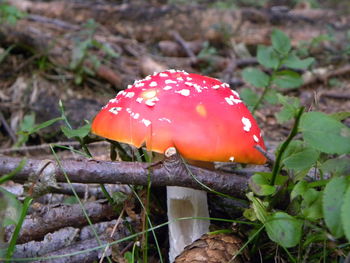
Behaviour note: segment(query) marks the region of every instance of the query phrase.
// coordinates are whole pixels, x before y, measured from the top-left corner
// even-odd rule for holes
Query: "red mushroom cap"
[[[263,164],[267,160],[254,146],[258,145],[265,149],[264,144],[259,127],[251,114],[239,97],[238,93],[230,89],[228,84],[223,83],[216,79],[196,74],[190,74],[183,71],[169,70],[149,76],[142,80],[136,81],[125,90],[119,92],[116,98],[112,99],[102,109],[95,118],[92,124],[92,133],[113,140],[131,144],[139,148],[145,143],[148,150],[163,153],[170,147],[175,147],[182,156],[189,159],[204,161],[220,161],[224,162],[233,161],[243,163],[250,163]]]

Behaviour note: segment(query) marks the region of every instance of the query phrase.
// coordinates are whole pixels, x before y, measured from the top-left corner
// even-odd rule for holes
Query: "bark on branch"
[[[66,182],[64,172],[68,175],[69,179],[72,183],[101,183],[105,184],[114,183],[141,185],[147,185],[149,172],[152,186],[178,186],[189,187],[197,189],[204,189],[193,177],[210,188],[220,192],[233,195],[237,197],[244,197],[247,189],[248,177],[235,174],[226,173],[218,171],[212,171],[189,165],[187,167],[181,166],[173,166],[168,170],[166,162],[152,165],[146,163],[130,162],[114,162],[90,160],[61,160],[61,167],[55,162],[51,160],[44,160],[28,159],[22,170],[13,177],[13,181],[23,182],[28,180],[30,176],[36,175],[36,182]],[[12,171],[19,165],[21,158],[9,157],[0,157],[0,174],[6,174]]]
[[[43,212],[36,213],[25,219],[24,223],[23,223],[17,243],[20,244],[34,240],[39,240],[49,232],[53,232],[67,226],[78,227],[85,226],[88,222],[79,204],[74,205],[63,205],[48,209],[44,207]],[[97,222],[118,217],[118,215],[110,205],[96,202],[89,202],[84,204],[85,210],[92,223]],[[8,226],[5,231],[5,240],[9,241],[14,229],[14,225]]]

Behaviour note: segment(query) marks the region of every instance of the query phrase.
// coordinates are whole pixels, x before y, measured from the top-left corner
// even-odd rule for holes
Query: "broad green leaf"
[[[290,39],[289,38],[285,33],[280,30],[276,29],[274,29],[271,36],[272,45],[275,50],[284,55],[285,55],[290,51],[291,47]]]
[[[267,177],[260,173],[258,174],[254,174],[249,180],[249,185],[255,194],[262,196],[272,195],[276,190],[276,187],[270,185],[270,181]]]
[[[309,188],[302,196],[303,200],[301,204],[301,206],[302,214],[309,220],[314,221],[319,219],[323,217],[322,204],[322,192],[316,190],[312,188]]]
[[[62,126],[61,129],[64,134],[67,138],[71,138],[76,137],[83,138],[88,135],[89,131],[90,133],[91,125],[89,124],[87,124],[77,129],[71,129],[65,126]]]
[[[294,187],[291,193],[291,198],[292,200],[298,196],[302,196],[308,189],[308,183],[305,181],[299,181]]]
[[[257,59],[260,64],[267,68],[270,68],[277,69],[279,65],[280,61],[280,60],[277,53],[274,51],[272,47],[268,46],[259,45],[257,51]]]
[[[271,215],[265,223],[266,232],[271,240],[286,248],[296,246],[299,242],[301,237],[302,231],[302,226],[303,224],[301,220],[299,220],[288,214],[283,212],[276,212]]]
[[[123,204],[128,198],[129,197],[125,194],[121,192],[113,192],[112,196],[113,200],[116,204]]]
[[[88,40],[81,41],[76,44],[73,49],[72,54],[72,60],[69,66],[71,68],[69,69],[75,70],[79,67],[87,55],[87,51],[88,49],[91,45],[91,41],[90,39],[86,39]]]
[[[301,86],[303,82],[301,76],[296,72],[289,70],[284,70],[276,73],[273,77],[273,78],[272,82],[280,88],[290,89],[291,88],[296,88]]]
[[[282,110],[280,112],[276,113],[276,117],[278,121],[278,122],[283,123],[294,118],[294,117],[298,111],[300,106],[300,101],[298,98],[285,96],[278,94],[277,95],[279,101],[283,106]]]
[[[134,258],[133,254],[129,251],[128,250],[125,254],[124,252],[124,259],[125,259],[127,263],[131,263],[135,262],[134,259]]]
[[[66,204],[71,204],[69,205],[74,204],[78,204],[78,201],[76,197],[74,196],[67,196],[69,197],[64,198],[63,203]]]
[[[257,219],[255,212],[253,208],[246,208],[248,209],[244,209],[243,216],[249,220],[252,221],[256,221]]]
[[[284,65],[289,68],[296,69],[306,69],[314,62],[314,58],[311,58],[301,59],[294,54],[290,53],[288,56],[283,62]]]
[[[4,189],[4,188],[0,187],[0,203],[3,204],[3,205],[1,205],[0,210],[5,209],[4,211],[0,211],[0,213],[2,216],[2,227],[5,227],[12,224],[17,224],[18,221],[21,213],[22,208],[22,204],[17,199],[15,195],[11,193]],[[3,206],[5,203],[7,205]]]
[[[277,95],[279,95],[277,91],[274,89],[268,89],[265,95],[264,100],[271,104],[276,104],[278,103],[278,99]]]
[[[350,129],[340,122],[329,116],[323,113],[319,112],[308,112],[310,113],[305,113],[302,117],[300,125],[300,129],[303,134],[304,140],[314,148],[326,153],[333,154],[343,154],[350,153]]]
[[[35,124],[35,116],[34,111],[33,113],[25,115],[20,125],[20,131],[27,132],[31,131]]]
[[[254,106],[257,102],[259,98],[258,94],[252,90],[247,88],[243,88],[240,93],[242,99],[247,106]]]
[[[266,87],[269,85],[269,81],[270,77],[267,74],[260,70],[256,68],[252,68],[251,67],[244,69],[242,74],[244,81],[245,81],[256,87]]]
[[[350,219],[349,221],[350,215],[350,185],[348,185],[343,201],[343,203],[341,207],[341,219],[343,228],[345,235],[349,242],[350,242]]]
[[[306,148],[301,151],[293,154],[287,158],[283,160],[284,165],[289,169],[302,170],[309,168],[311,168],[316,162],[317,161],[320,154],[319,151],[316,150],[312,148]]]
[[[320,168],[321,169],[323,173],[331,173],[334,175],[350,175],[350,158],[345,156],[343,157],[342,157],[334,159],[329,159],[322,164]]]
[[[300,151],[304,148],[304,142],[303,142],[300,140],[292,140],[285,151],[282,156],[282,161],[291,155]],[[280,144],[277,149],[276,153],[276,157],[279,151],[281,144]]]
[[[344,177],[333,177],[326,186],[323,192],[323,209],[324,219],[326,224],[330,231],[336,238],[340,238],[344,233],[341,222],[341,209],[343,202],[345,193],[347,189],[348,184],[348,180]]]
[[[269,215],[267,211],[267,208],[268,204],[264,202],[260,199],[255,197],[252,192],[250,192],[246,194],[247,198],[251,201],[251,208],[252,208],[254,212],[256,217],[260,222],[265,223]]]
[[[339,112],[335,113],[328,115],[335,119],[339,121],[345,120],[345,119],[350,117],[350,112]]]

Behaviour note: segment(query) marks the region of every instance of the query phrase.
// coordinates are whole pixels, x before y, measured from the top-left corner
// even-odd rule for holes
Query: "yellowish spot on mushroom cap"
[[[200,103],[201,104],[199,104],[196,106],[196,110],[199,115],[203,117],[206,117],[207,113],[206,109],[204,105]]]
[[[154,98],[157,94],[157,90],[155,89],[149,89],[151,90],[147,90],[141,93],[141,97],[145,99],[146,100]]]

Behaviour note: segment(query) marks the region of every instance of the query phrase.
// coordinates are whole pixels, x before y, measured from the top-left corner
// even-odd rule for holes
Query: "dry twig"
[[[13,177],[13,181],[22,182],[27,181],[30,175],[35,175],[39,178],[41,182],[67,182],[64,173],[67,174],[71,182],[82,183],[94,183],[113,184],[117,183],[139,185],[147,185],[149,171],[151,171],[151,181],[153,186],[178,186],[189,187],[197,189],[203,189],[183,166],[179,167],[174,167],[170,173],[162,163],[151,167],[147,163],[129,162],[113,162],[89,160],[65,160],[61,161],[61,167],[53,161],[45,160],[28,159],[22,170]],[[213,189],[227,194],[231,194],[237,197],[244,197],[248,186],[247,183],[248,177],[216,171],[211,171],[189,165],[188,168],[195,177],[204,184]],[[0,157],[0,174],[5,174],[10,172],[16,168],[20,162],[22,158],[6,157]],[[48,188],[56,186],[54,185],[43,185]]]

